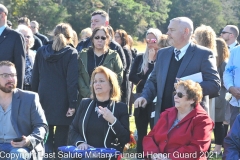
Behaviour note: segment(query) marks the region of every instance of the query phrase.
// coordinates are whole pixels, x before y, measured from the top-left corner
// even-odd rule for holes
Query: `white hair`
[[[186,17],[175,17],[177,18],[172,18],[174,19],[170,20],[170,22],[173,21],[178,21],[179,23],[180,24],[184,27],[189,29],[190,30],[190,34],[192,34],[194,29],[193,24],[193,22],[190,18]]]
[[[33,48],[34,42],[33,33],[31,29],[27,26],[22,24],[18,25],[18,26],[16,30],[17,31],[21,33],[22,35],[22,31],[24,31],[28,33],[30,37],[29,40],[29,46],[28,44],[29,50],[32,46]],[[24,38],[24,35],[23,36]]]

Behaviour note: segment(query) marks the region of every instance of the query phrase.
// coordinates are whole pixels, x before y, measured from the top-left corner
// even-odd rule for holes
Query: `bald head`
[[[237,38],[239,34],[239,30],[237,26],[233,25],[228,25],[225,27],[229,28],[229,29],[236,39],[237,39]]]
[[[175,17],[177,18],[172,18],[174,19],[170,20],[171,21],[169,22],[174,21],[178,22],[180,27],[184,30],[186,28],[188,28],[190,32],[189,31],[190,35],[193,33],[193,29],[194,29],[192,20],[187,17]]]

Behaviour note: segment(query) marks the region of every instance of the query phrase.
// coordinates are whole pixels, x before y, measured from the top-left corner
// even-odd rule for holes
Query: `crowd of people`
[[[39,22],[31,21],[26,17],[19,18],[17,28],[12,30],[12,23],[7,19],[8,9],[0,3],[0,152],[1,159],[61,159],[59,156],[58,147],[69,145],[74,146],[80,150],[85,150],[92,147],[99,148],[113,148],[122,153],[125,146],[130,140],[129,117],[134,115],[137,132],[137,145],[136,152],[144,155],[140,158],[165,160],[176,159],[207,159],[214,155],[221,155],[228,160],[240,158],[239,112],[240,102],[240,47],[237,41],[239,30],[235,25],[228,25],[224,27],[219,38],[210,26],[202,25],[194,29],[192,20],[186,17],[177,17],[170,20],[167,33],[163,34],[158,28],[148,28],[145,36],[146,48],[144,53],[138,53],[133,46],[133,39],[125,30],[119,29],[114,30],[109,24],[109,16],[104,10],[96,10],[91,15],[91,27],[82,30],[79,38],[69,23],[58,23],[49,36],[50,40],[44,35],[39,33]],[[215,148],[211,151],[211,137],[214,133]],[[122,156],[111,156],[97,159],[118,159]],[[5,156],[7,152],[16,155],[10,158]],[[62,159],[79,159],[79,157],[65,157]],[[209,111],[212,106],[214,110],[214,117]],[[44,157],[45,154],[55,156],[51,157]],[[148,134],[148,125],[150,125],[150,131]],[[131,107],[134,106],[134,114]]]

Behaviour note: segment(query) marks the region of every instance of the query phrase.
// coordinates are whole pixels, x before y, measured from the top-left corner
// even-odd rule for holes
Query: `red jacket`
[[[178,110],[174,107],[170,108],[161,114],[160,118],[156,124],[153,129],[148,135],[144,137],[143,141],[143,145],[144,155],[148,156],[152,153],[158,153],[158,155],[166,156],[166,158],[175,159],[173,160],[182,159],[180,160],[186,159],[191,160],[189,159],[196,160],[196,159],[207,160],[206,156],[211,156],[207,151],[211,142],[211,135],[214,124],[213,122],[207,114],[205,110],[199,105],[198,105],[186,116],[169,132],[169,130],[173,124],[176,119]],[[152,154],[155,156],[156,154]]]

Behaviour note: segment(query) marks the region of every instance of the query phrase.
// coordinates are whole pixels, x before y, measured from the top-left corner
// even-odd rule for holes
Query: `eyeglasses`
[[[103,36],[99,37],[101,36],[97,36],[93,38],[97,40],[101,38],[101,40],[106,40],[106,37]]]
[[[31,26],[31,28],[37,28],[35,26]]]
[[[4,74],[0,74],[1,77],[5,79],[9,78],[9,77],[13,78],[17,76],[17,74],[11,73],[13,74],[2,73]]]
[[[146,42],[149,43],[156,43],[157,41],[157,39],[146,39]]]
[[[223,34],[227,33],[232,34],[232,33],[224,31],[222,31],[221,34]]]
[[[24,36],[24,37],[29,39],[31,37],[29,36]]]
[[[176,95],[180,98],[184,97],[182,96],[186,96],[186,95],[180,92],[178,92],[174,91],[173,93],[174,97]]]

